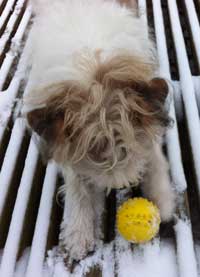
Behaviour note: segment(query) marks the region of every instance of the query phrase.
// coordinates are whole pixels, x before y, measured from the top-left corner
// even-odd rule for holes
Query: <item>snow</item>
[[[38,215],[36,223],[35,231],[32,244],[29,262],[28,267],[26,274],[29,277],[42,277],[42,271],[45,253],[47,239],[50,219],[53,197],[55,192],[57,172],[57,167],[53,162],[48,164],[45,177],[40,204]]]
[[[177,55],[179,65],[179,69],[181,78],[180,83],[184,99],[188,121],[190,127],[191,141],[193,149],[193,153],[196,158],[196,170],[198,170],[198,164],[200,166],[198,142],[199,138],[198,133],[200,129],[197,106],[194,94],[194,88],[187,59],[185,47],[177,11],[176,3],[173,1],[168,1],[169,9]],[[194,250],[193,240],[191,232],[191,226],[189,222],[179,219],[179,220],[175,227],[177,247],[177,258],[181,277],[197,276],[196,260]],[[174,120],[174,128],[169,130],[166,137],[171,174],[172,174],[172,179],[175,184],[176,191],[179,193],[179,202],[185,202],[182,194],[185,190],[187,186],[183,169],[179,143],[177,125],[174,106],[174,101],[173,98],[170,108],[170,114]],[[153,6],[157,44],[161,73],[168,79],[170,79],[169,63],[166,45],[166,41],[163,20],[161,9],[160,1],[153,0]],[[181,204],[178,206],[181,217],[184,213]],[[180,96],[179,99],[179,109],[180,105]],[[189,263],[184,262],[188,259]],[[187,233],[187,237],[183,235]],[[186,239],[188,243],[184,243]]]
[[[194,160],[194,164],[199,188],[200,190],[200,170],[199,172],[200,164],[200,150],[199,146],[200,130],[200,123],[198,109],[195,97],[195,93],[194,89],[193,82],[190,70],[183,36],[180,24],[176,2],[168,0],[169,11],[170,19],[172,23],[172,31],[175,45],[176,49],[177,60],[179,69],[180,77],[180,81],[183,99],[185,104],[185,109],[189,132],[192,151]]]
[[[145,245],[133,247],[133,251],[124,251],[121,257],[119,267],[119,277],[133,276],[136,277],[161,277],[159,276],[166,277],[178,277],[178,271],[176,263],[176,257],[174,247],[172,242],[164,241],[160,242],[159,239],[156,239],[151,242]]]
[[[13,106],[13,101],[12,96],[11,94],[6,92],[5,90],[4,92],[0,92],[0,124],[5,124],[6,120],[10,117],[12,108]]]
[[[2,52],[5,47],[8,40],[9,39],[12,32],[14,28],[14,26],[17,20],[19,14],[24,4],[25,0],[18,0],[17,5],[16,3],[15,9],[10,18],[6,26],[6,30],[3,34],[0,39],[0,50],[1,54]],[[3,20],[1,20],[0,23],[1,26],[3,24]]]
[[[200,67],[200,50],[199,52],[200,46],[200,27],[196,11],[195,10],[194,2],[190,0],[184,0],[186,7],[187,13],[189,20],[191,28],[193,39],[194,45],[196,52],[198,63]]]
[[[102,263],[102,276],[107,277],[109,277],[114,276],[115,268],[115,262],[114,257],[115,259],[114,252],[114,242],[112,242],[109,244],[104,246],[103,250]]]
[[[19,119],[17,119],[14,125],[9,143],[5,156],[0,173],[0,185],[1,183],[0,190],[0,216],[2,213],[3,209],[6,198],[6,196],[8,192],[10,183],[14,172],[18,154],[19,154],[20,149],[20,145],[21,146],[25,128],[23,120]]]
[[[42,276],[48,275],[46,276],[50,277],[66,277],[70,276],[77,277],[83,276],[87,273],[89,272],[92,267],[103,268],[107,275],[109,270],[109,269],[105,266],[106,262],[102,263],[102,259],[103,249],[102,243],[99,243],[95,252],[92,256],[89,256],[83,260],[78,264],[75,267],[72,274],[68,271],[63,260],[63,258],[59,253],[59,249],[56,247],[50,251],[48,251],[48,256],[44,265],[43,274]],[[107,252],[108,254],[109,250],[107,247]],[[111,274],[110,277],[112,276]]]
[[[6,58],[5,58],[0,69],[0,89],[1,91],[5,82],[6,78],[8,75],[10,71],[11,66],[14,58],[13,54],[6,53]]]
[[[4,60],[0,69],[0,90],[2,90],[2,88],[8,74],[10,74],[11,67],[15,57],[20,53],[21,49],[21,47],[22,39],[24,35],[29,21],[31,16],[31,12],[30,7],[28,7],[23,15],[22,20],[21,20],[18,28],[13,38],[12,39],[10,49],[6,54],[6,56]]]
[[[17,263],[16,262],[16,267],[15,272],[13,277],[23,277],[26,271],[27,264],[29,259],[30,251],[30,249],[28,248],[26,249],[25,249],[21,257]]]
[[[1,91],[3,87],[5,81],[10,71],[12,63],[18,52],[20,52],[21,46],[21,42],[27,27],[29,21],[31,16],[31,11],[29,6],[25,12],[20,23],[16,32],[11,42],[10,50],[7,53],[5,58],[0,69],[0,142],[1,142],[4,132],[11,114],[12,109],[14,104],[17,99],[16,98],[20,84],[21,79],[24,78],[23,74],[25,70],[24,66],[26,53],[29,50],[24,51],[20,59],[17,70],[7,90],[5,91]],[[6,16],[8,11],[10,11],[14,1],[8,1],[6,7],[3,12],[0,18],[0,26],[1,24]],[[16,14],[14,18],[16,20],[19,9],[22,5],[18,1],[18,8]],[[5,37],[2,37],[1,40],[2,46],[5,42]]]
[[[176,224],[175,227],[176,236],[177,248],[177,261],[179,265],[179,269],[180,275],[182,277],[197,277],[198,275],[196,259],[194,250],[194,246],[189,243],[193,240],[192,235],[190,222],[187,219],[183,220],[179,219]]]
[[[5,8],[4,9],[2,15],[1,13],[0,22],[0,29],[1,29],[4,23],[13,7],[15,0],[8,0]]]
[[[26,159],[22,177],[13,213],[5,247],[3,251],[1,263],[0,274],[1,276],[12,277],[15,269],[16,262],[20,239],[23,226],[24,217],[31,190],[32,182],[38,158],[38,151],[36,147],[35,142],[31,139]],[[14,125],[9,143],[3,163],[0,177],[1,183],[0,189],[2,193],[0,197],[0,211],[1,213],[9,188],[9,184],[12,177],[12,173],[14,170],[17,156],[20,150],[20,146],[25,132],[25,127],[22,123],[23,119],[17,119]],[[0,129],[0,141],[1,141],[4,133],[14,104],[16,100],[16,98],[25,69],[26,70],[25,66],[27,53],[29,48],[25,47],[24,51],[20,59],[17,70],[7,90],[0,93],[0,116],[1,120]],[[2,85],[9,71],[9,67],[15,54],[14,48],[20,48],[20,42],[26,29],[31,13],[30,8],[28,8],[24,14],[14,38],[12,44],[11,43],[12,48],[3,61],[7,60],[7,64],[2,64],[6,67],[1,67],[1,84]],[[18,6],[13,15],[10,27],[19,14],[19,10],[22,6],[23,1],[18,1]],[[4,36],[1,41],[1,46],[5,42],[6,36]],[[2,76],[2,70],[6,70],[5,71]],[[8,62],[10,58],[12,60]],[[7,3],[8,5],[11,1]]]
[[[191,234],[188,221],[178,220],[174,230],[178,233],[177,251],[175,248],[174,241],[170,239],[162,239],[156,238],[150,242],[142,245],[130,245],[122,238],[118,236],[115,241],[105,245],[100,243],[95,253],[81,261],[79,265],[76,266],[72,274],[67,269],[64,263],[63,258],[59,255],[59,251],[56,247],[48,252],[48,256],[43,267],[42,277],[67,277],[71,276],[76,277],[84,276],[93,267],[99,268],[102,272],[102,276],[107,277],[113,277],[116,269],[119,277],[125,277],[129,276],[140,277],[175,277],[179,276],[184,277],[197,277],[197,266],[194,262],[194,253],[187,242],[188,238]],[[17,263],[14,277],[20,277],[39,276],[36,267],[32,269],[31,275],[25,275],[30,250],[28,248],[25,253]],[[197,256],[200,257],[200,247],[198,244],[196,247]],[[181,253],[176,256],[176,251]]]
[[[167,240],[163,240],[155,239],[151,242],[144,245],[137,246],[133,246],[133,252],[131,248],[127,249],[127,243],[120,237],[116,240],[118,241],[115,247],[115,252],[113,251],[114,247],[113,242],[104,246],[100,245],[94,255],[85,259],[77,266],[72,274],[69,273],[64,265],[62,258],[57,255],[57,248],[49,252],[47,262],[44,267],[43,276],[54,277],[65,277],[72,276],[77,277],[84,276],[89,270],[93,266],[102,270],[102,276],[107,277],[115,277],[115,270],[117,270],[119,277],[125,277],[129,276],[140,277],[178,277],[178,270],[176,262],[176,256],[173,241]],[[114,258],[116,254],[120,257],[116,265]]]
[[[115,265],[114,259],[113,242],[104,246],[100,245],[94,255],[85,259],[76,267],[72,274],[67,270],[62,258],[57,253],[57,248],[55,248],[48,253],[48,257],[43,269],[42,277],[66,277],[70,276],[77,277],[83,276],[93,267],[99,268],[102,272],[102,276],[107,277],[114,277],[115,268],[117,269],[118,275],[120,277],[134,276],[135,277],[176,277],[178,276],[178,270],[175,251],[173,241],[169,240],[164,240],[160,241],[158,238],[147,244],[138,246],[133,246],[133,251],[122,246],[128,244],[119,236],[118,241],[121,246],[117,245],[115,250],[118,254],[120,258]],[[21,263],[27,264],[26,257],[22,257]],[[24,268],[19,277],[24,277]],[[36,268],[31,274],[37,273]],[[189,275],[193,277],[194,275]]]
[[[25,163],[25,165],[22,176],[13,212],[10,226],[8,234],[6,243],[4,249],[0,270],[0,276],[12,277],[14,270],[18,251],[23,225],[26,209],[30,195],[32,182],[35,171],[38,158],[38,151],[36,147],[35,143],[32,138],[30,144]]]
[[[180,147],[178,131],[176,117],[173,97],[172,97],[169,112],[170,117],[174,120],[173,128],[169,129],[166,135],[166,139],[168,155],[170,165],[170,169],[172,177],[173,182],[175,185],[176,190],[180,193],[184,192],[187,186],[184,173],[182,162]],[[162,76],[168,80],[170,80],[170,70],[166,42],[163,18],[161,10],[161,3],[157,0],[153,0],[153,7],[155,24],[155,28],[157,48],[161,76]],[[173,88],[170,85],[169,88]],[[173,95],[172,90],[171,93]]]

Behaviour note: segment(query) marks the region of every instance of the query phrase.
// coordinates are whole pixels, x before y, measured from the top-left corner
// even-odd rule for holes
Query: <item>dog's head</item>
[[[144,169],[146,161],[151,150],[152,144],[157,137],[162,135],[165,128],[169,123],[169,119],[165,111],[164,104],[168,91],[168,87],[166,83],[163,79],[151,79],[154,69],[154,65],[146,63],[140,59],[129,55],[118,55],[106,61],[101,63],[96,60],[96,66],[92,67],[92,76],[90,80],[84,83],[80,81],[65,81],[53,84],[42,89],[37,95],[42,95],[46,97],[34,99],[36,104],[45,106],[32,110],[27,115],[28,122],[32,129],[40,135],[46,143],[49,154],[51,157],[63,166],[71,165],[79,173],[88,175],[96,181],[105,185],[119,187],[129,183],[138,181]]]

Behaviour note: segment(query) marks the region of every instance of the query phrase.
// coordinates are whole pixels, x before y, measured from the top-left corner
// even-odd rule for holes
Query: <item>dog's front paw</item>
[[[60,237],[60,241],[62,246],[69,256],[69,258],[78,261],[82,259],[87,256],[88,253],[94,250],[95,243],[94,242],[94,237],[93,232],[84,230],[71,230],[63,229],[61,234]]]
[[[164,222],[170,221],[172,219],[175,209],[175,195],[174,197],[173,193],[166,193],[164,198],[160,197],[161,198],[157,199],[156,203],[159,208],[160,212],[161,220]]]

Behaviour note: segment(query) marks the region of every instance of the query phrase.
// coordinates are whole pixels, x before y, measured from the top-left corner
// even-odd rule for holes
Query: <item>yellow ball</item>
[[[158,233],[161,220],[160,221],[160,216],[158,208],[151,202],[146,199],[142,198],[134,198],[128,200],[121,205],[118,210],[117,215],[117,228],[122,237],[131,242],[136,243],[142,243],[146,242],[150,240]]]

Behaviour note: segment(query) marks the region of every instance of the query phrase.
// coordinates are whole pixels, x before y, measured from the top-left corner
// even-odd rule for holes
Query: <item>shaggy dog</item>
[[[166,221],[171,218],[174,208],[174,194],[171,187],[168,172],[168,165],[162,152],[161,139],[170,121],[165,110],[164,104],[168,93],[167,83],[162,78],[156,78],[158,68],[154,44],[146,34],[146,28],[134,9],[135,1],[87,0],[32,0],[33,8],[36,15],[30,36],[31,42],[31,55],[30,60],[32,68],[30,74],[31,82],[28,93],[24,98],[24,110],[30,127],[39,135],[48,153],[48,157],[56,161],[62,169],[65,181],[62,191],[65,196],[65,208],[60,237],[62,243],[72,258],[81,259],[94,247],[96,231],[95,226],[96,212],[103,209],[102,192],[106,189],[127,187],[137,184],[142,181],[142,187],[144,195],[156,203],[160,210],[162,220]]]

